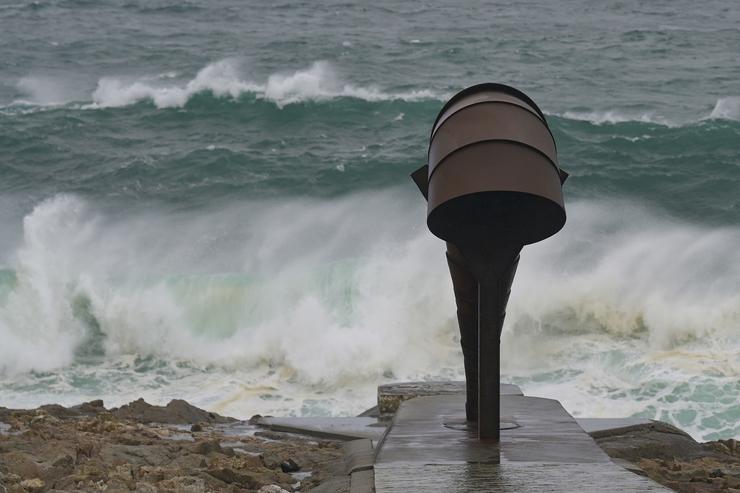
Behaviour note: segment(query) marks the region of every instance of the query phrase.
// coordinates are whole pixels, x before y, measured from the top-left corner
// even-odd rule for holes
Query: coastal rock
[[[243,488],[252,489],[259,487],[259,484],[252,475],[246,474],[227,467],[208,469],[208,474],[228,484],[235,484]]]
[[[194,450],[195,453],[203,455],[208,455],[214,453],[223,453],[223,450],[218,440],[207,440],[197,444]]]
[[[638,461],[643,458],[665,459],[669,460],[676,459],[690,460],[702,457],[705,452],[703,447],[686,433],[677,428],[662,422],[651,422],[653,423],[591,433],[591,435],[604,450],[612,457],[634,462]]]
[[[299,471],[301,468],[291,457],[285,461],[281,462],[280,465],[281,470],[285,473],[290,473]]]
[[[685,493],[740,492],[740,458],[734,453],[736,449],[735,440],[718,441],[702,444],[698,443],[686,433],[666,423],[654,422],[647,424],[599,432],[590,434],[611,458],[627,462],[629,470],[646,476],[676,491]]]
[[[289,493],[289,491],[284,489],[277,485],[266,485],[259,489],[257,493]]]
[[[190,476],[178,476],[159,482],[158,485],[157,491],[161,492],[184,493],[206,493],[206,485],[204,479]]]
[[[21,487],[30,493],[36,493],[40,492],[44,489],[45,485],[44,481],[39,478],[32,478],[34,479],[29,479],[21,481],[20,484]]]
[[[272,485],[285,491],[292,491],[297,479],[281,470],[280,464],[289,458],[312,471],[311,476],[301,481],[301,491],[307,490],[341,470],[342,456],[339,442],[286,434],[275,434],[270,440],[255,435],[251,429],[229,428],[227,424],[235,420],[208,413],[182,401],[174,401],[167,406],[151,406],[140,400],[115,410],[106,410],[100,400],[68,408],[54,405],[32,410],[0,409],[0,420],[23,433],[0,433],[0,492],[28,493],[32,491],[69,491],[118,493],[126,491],[153,492],[198,492],[233,493],[246,490],[255,492],[264,487]],[[193,422],[209,428],[193,436],[174,424],[160,423],[158,419],[175,421],[192,426]],[[265,466],[260,454],[270,458],[272,469]]]
[[[201,422],[210,423],[228,423],[236,421],[235,419],[221,416],[195,407],[183,400],[172,400],[165,406],[156,406],[146,403],[142,398],[111,411],[111,413],[119,419],[126,419],[142,423],[192,424]]]
[[[21,477],[30,478],[38,477],[40,472],[39,468],[31,455],[21,452],[11,452],[0,455],[0,463],[8,473],[15,474]]]

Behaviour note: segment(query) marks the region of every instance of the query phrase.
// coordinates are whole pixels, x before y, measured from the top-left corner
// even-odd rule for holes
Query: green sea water
[[[466,86],[485,81],[503,82],[521,88],[541,106],[556,137],[561,165],[572,175],[564,188],[569,222],[558,236],[524,250],[504,329],[503,375],[529,394],[557,398],[576,417],[646,416],[675,423],[702,439],[738,437],[740,428],[740,8],[734,1],[576,2],[263,2],[159,0],[6,0],[0,4],[0,403],[9,408],[103,397],[112,406],[142,396],[155,403],[178,397],[226,414],[349,415],[371,406],[377,384],[406,379],[462,378],[463,372],[443,245],[425,230],[423,201],[407,176],[424,162],[431,123],[447,97]]]

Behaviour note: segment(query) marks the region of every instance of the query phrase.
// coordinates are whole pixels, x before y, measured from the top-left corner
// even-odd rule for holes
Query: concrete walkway
[[[648,479],[625,470],[612,462],[609,458],[557,401],[518,395],[502,395],[502,427],[500,444],[481,443],[464,420],[464,395],[454,394],[417,397],[402,402],[395,416],[392,427],[379,447],[374,466],[375,488],[378,493],[413,492],[454,492],[458,493],[507,492],[664,492],[671,491]]]

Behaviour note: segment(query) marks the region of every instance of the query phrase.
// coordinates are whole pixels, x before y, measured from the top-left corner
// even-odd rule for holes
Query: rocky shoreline
[[[740,493],[740,443],[733,439],[699,443],[682,430],[662,422],[653,422],[649,424],[591,433],[591,435],[601,447],[614,461],[635,473],[647,476],[673,490],[683,493],[699,493],[722,492]]]
[[[174,400],[165,406],[153,406],[140,399],[118,408],[106,409],[102,401],[94,401],[68,408],[49,404],[32,410],[13,410],[0,407],[0,493],[80,492],[243,492],[276,493],[299,491],[346,491],[344,479],[346,473],[341,441],[267,430],[256,425],[259,419],[244,422],[199,409],[181,400]],[[699,444],[681,430],[660,422],[591,433],[592,437],[619,464],[637,474],[645,475],[676,491],[685,493],[740,492],[740,444],[734,440],[723,440]]]
[[[25,493],[72,491],[93,492],[242,492],[278,493],[289,491],[306,491],[335,474],[341,468],[342,454],[340,442],[262,430],[255,426],[199,409],[181,400],[174,400],[165,406],[153,406],[140,399],[116,409],[106,409],[100,400],[68,408],[51,404],[31,410],[13,410],[0,408],[0,493]]]

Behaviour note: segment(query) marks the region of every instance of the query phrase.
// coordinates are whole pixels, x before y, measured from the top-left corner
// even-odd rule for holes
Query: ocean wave
[[[731,97],[727,97],[718,99],[709,117],[712,119],[720,119],[740,121],[740,96],[735,96]]]
[[[655,114],[654,112],[627,112],[620,110],[604,110],[602,111],[566,111],[562,113],[556,113],[553,115],[572,120],[586,121],[596,125],[626,123],[631,122],[648,123],[671,127],[676,126],[680,126],[680,123],[674,122],[668,119]]]
[[[227,410],[236,410],[222,392],[230,381],[269,382],[287,392],[269,409],[296,413],[295,395],[330,395],[360,388],[341,409],[363,407],[376,384],[390,379],[461,378],[462,370],[453,299],[441,242],[431,237],[423,226],[423,204],[396,189],[335,199],[244,202],[212,210],[178,214],[154,211],[117,219],[96,210],[93,203],[65,194],[42,202],[24,218],[20,245],[4,262],[15,275],[0,278],[0,385],[28,372],[72,368],[80,358],[98,357],[98,374],[117,373],[122,358],[154,358],[182,369],[167,386],[199,379],[210,382]],[[732,422],[703,427],[700,421],[722,403],[693,395],[737,379],[740,372],[736,355],[740,347],[740,253],[738,228],[708,228],[662,217],[637,206],[604,200],[570,203],[566,229],[548,241],[525,248],[513,289],[503,336],[502,373],[535,395],[557,395],[571,412],[581,415],[639,414],[669,420],[695,431],[697,437],[713,433],[730,437]],[[241,388],[228,388],[240,405],[254,408]],[[681,423],[682,410],[691,408],[694,418]],[[731,387],[723,393],[731,399],[739,397]]]
[[[303,377],[313,382],[343,374],[404,373],[394,351],[357,366],[351,356],[363,347],[383,347],[390,341],[407,352],[416,343],[414,367],[432,368],[430,357],[454,351],[452,299],[443,262],[428,261],[441,256],[441,246],[420,229],[415,208],[399,215],[393,206],[401,199],[385,192],[335,200],[240,204],[225,210],[186,216],[148,215],[114,223],[95,213],[89,204],[73,196],[59,196],[42,203],[24,219],[22,245],[13,258],[16,283],[0,307],[0,330],[5,341],[27,340],[29,352],[39,344],[69,341],[33,357],[11,350],[0,359],[6,370],[48,367],[69,362],[87,333],[78,300],[85,299],[110,352],[163,355],[228,366],[272,361],[300,369]],[[641,339],[649,351],[663,351],[706,339],[736,339],[740,325],[740,254],[732,247],[740,242],[740,230],[708,229],[647,216],[644,210],[624,205],[571,203],[567,228],[554,239],[525,249],[507,316],[507,338],[526,338],[527,334],[548,334],[560,337],[593,334],[624,340]],[[326,373],[323,363],[313,368],[307,352],[330,346],[337,340],[332,373]],[[365,231],[362,224],[387,224],[385,231]],[[448,342],[436,348],[432,340]]]
[[[628,340],[638,338],[652,350],[663,351],[705,339],[738,339],[740,324],[740,294],[737,289],[740,276],[740,255],[729,246],[740,242],[740,231],[736,228],[707,228],[654,215],[640,207],[617,201],[569,203],[569,220],[563,232],[547,242],[527,247],[516,278],[522,296],[513,296],[509,312],[511,330],[520,334],[524,330],[558,335],[592,333]]]
[[[701,122],[714,119],[740,121],[740,97],[729,97],[719,98],[710,114],[696,118],[678,119],[673,119],[662,116],[654,111],[645,111],[639,112],[616,109],[587,111],[568,111],[552,114],[556,116],[571,120],[584,121],[597,125],[629,123],[644,123],[670,127],[680,127],[694,125]]]
[[[395,100],[413,101],[440,98],[431,91],[425,90],[402,92],[387,92],[375,87],[363,87],[343,82],[337,75],[332,65],[324,61],[313,62],[308,68],[288,73],[277,73],[270,75],[265,82],[259,83],[247,80],[241,77],[238,65],[234,60],[222,60],[211,64],[199,71],[195,78],[182,85],[168,85],[156,84],[149,80],[130,80],[108,77],[100,79],[92,97],[94,107],[118,107],[130,105],[142,101],[152,101],[158,108],[183,107],[194,95],[210,91],[214,96],[237,98],[244,94],[253,94],[257,97],[273,102],[280,107],[290,104],[312,101],[324,101],[340,98],[352,98],[373,102]]]
[[[26,96],[24,98],[14,101],[13,105],[22,107],[27,106],[44,106],[58,107],[69,103],[84,96],[84,94],[79,94],[79,90],[75,91],[74,84],[70,81],[65,81],[54,77],[48,76],[29,75],[18,80],[16,84],[16,89]]]

